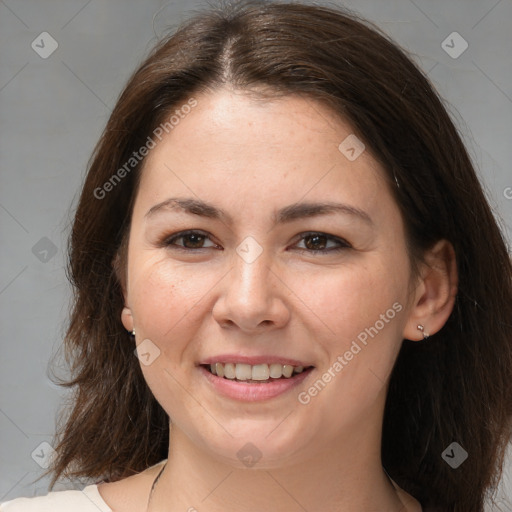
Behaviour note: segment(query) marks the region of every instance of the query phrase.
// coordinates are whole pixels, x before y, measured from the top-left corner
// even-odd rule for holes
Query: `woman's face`
[[[313,101],[295,97],[260,103],[247,95],[223,90],[195,97],[198,102],[150,152],[146,160],[133,212],[128,249],[128,276],[122,320],[127,329],[135,328],[141,367],[150,388],[175,425],[199,447],[219,460],[240,465],[244,456],[260,457],[260,467],[303,461],[346,440],[378,439],[388,380],[408,323],[410,270],[400,212],[383,180],[383,170],[354,137],[351,126],[336,119],[326,108]],[[266,371],[289,371],[278,363],[314,368],[292,376],[246,384],[211,375],[201,363],[238,363],[246,365],[222,367],[241,377],[266,378]],[[337,203],[340,208],[320,212],[319,203]],[[181,208],[170,197],[184,201]],[[179,236],[192,229],[196,234]]]

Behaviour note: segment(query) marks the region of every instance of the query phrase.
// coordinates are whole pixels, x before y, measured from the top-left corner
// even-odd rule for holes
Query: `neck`
[[[205,509],[211,512],[227,512],[232,511],[259,512],[263,509],[283,512],[293,510],[350,512],[354,510],[402,512],[406,510],[380,463],[380,437],[369,440],[369,432],[362,429],[352,435],[340,436],[340,442],[335,446],[328,446],[314,457],[295,464],[264,469],[256,469],[258,465],[241,469],[226,463],[211,453],[199,448],[177,427],[173,424],[170,439],[168,460],[152,495],[149,510],[153,512],[198,512]],[[380,431],[373,434],[380,436]]]

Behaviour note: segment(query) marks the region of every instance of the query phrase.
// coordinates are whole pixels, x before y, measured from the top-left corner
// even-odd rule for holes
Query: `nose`
[[[222,327],[237,328],[249,333],[256,333],[270,329],[283,327],[289,320],[290,313],[286,301],[286,296],[290,296],[290,291],[284,283],[275,273],[272,269],[270,260],[264,252],[254,261],[250,262],[246,261],[236,253],[234,255],[232,268],[218,286],[222,286],[220,294],[212,310],[213,317]]]

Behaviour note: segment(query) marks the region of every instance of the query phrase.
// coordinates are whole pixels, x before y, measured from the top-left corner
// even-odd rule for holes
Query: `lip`
[[[226,397],[245,402],[253,402],[271,399],[291,391],[303,382],[315,368],[311,367],[289,378],[282,378],[260,383],[246,383],[228,379],[214,375],[203,366],[198,366],[199,370],[216,392]],[[242,362],[239,358],[238,362]]]
[[[230,363],[234,364],[239,363],[244,364],[248,364],[252,366],[260,364],[277,364],[308,367],[309,366],[315,366],[310,362],[303,362],[285,357],[270,355],[246,356],[238,354],[223,354],[207,358],[196,364],[199,365],[203,365],[219,363],[224,363],[222,364]]]

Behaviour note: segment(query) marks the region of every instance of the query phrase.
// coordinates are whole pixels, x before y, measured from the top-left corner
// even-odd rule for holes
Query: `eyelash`
[[[310,231],[312,232],[305,232],[300,234],[300,238],[296,243],[301,241],[308,237],[319,236],[328,240],[326,241],[334,241],[342,245],[338,247],[325,249],[297,249],[301,252],[306,252],[314,255],[321,254],[319,255],[335,252],[352,248],[352,246],[346,241],[340,238],[320,232]],[[161,245],[166,247],[175,246],[171,249],[174,249],[186,252],[195,252],[199,250],[208,249],[213,247],[187,248],[173,244],[177,240],[185,237],[188,235],[199,235],[209,240],[211,238],[205,233],[198,230],[188,230],[186,231],[179,232],[164,240]]]

